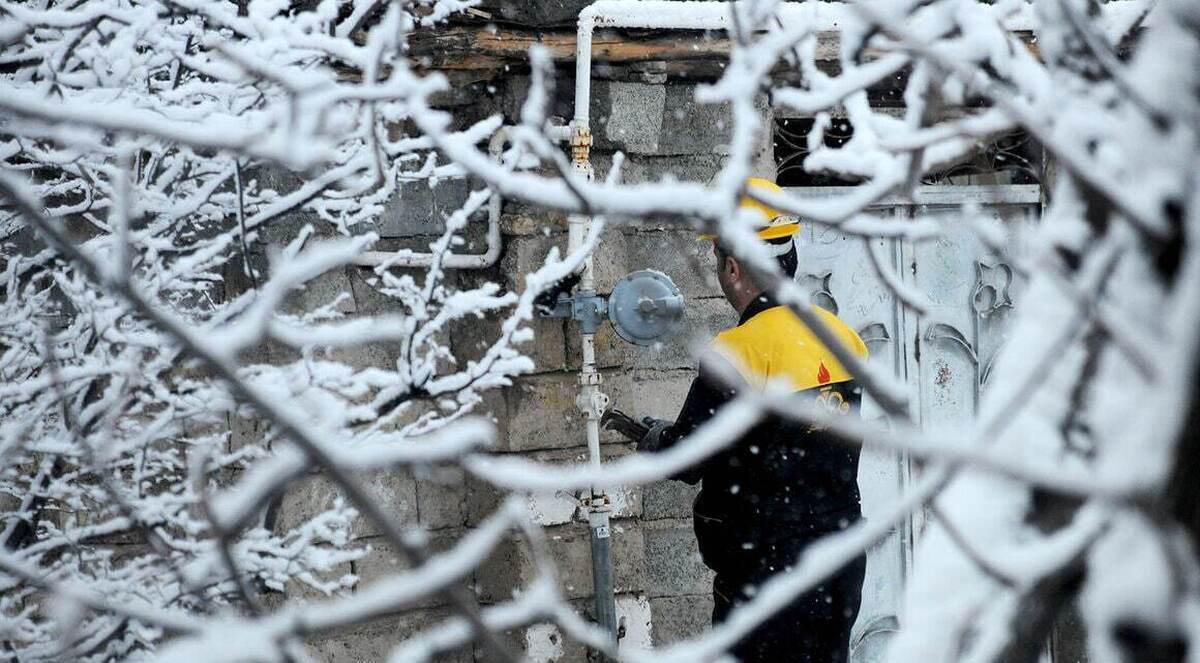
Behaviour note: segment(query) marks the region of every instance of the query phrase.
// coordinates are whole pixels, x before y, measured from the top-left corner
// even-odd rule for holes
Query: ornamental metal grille
[[[979,142],[976,150],[965,160],[927,174],[921,179],[922,184],[951,186],[978,185],[1039,184],[1042,170],[1042,151],[1040,145],[1024,131],[1013,131]],[[809,187],[846,186],[855,184],[859,181],[821,172],[810,173],[804,169],[804,161],[809,153],[807,142],[814,123],[814,118],[777,118],[774,125],[774,155],[777,168],[777,183],[785,187]],[[835,117],[824,133],[824,146],[836,149],[846,144],[853,136],[853,127],[848,118]]]

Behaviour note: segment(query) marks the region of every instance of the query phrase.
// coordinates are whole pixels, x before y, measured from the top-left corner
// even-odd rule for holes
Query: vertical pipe
[[[616,641],[617,633],[611,558],[610,501],[602,486],[593,486],[585,500],[587,505],[591,547],[594,606],[596,620]],[[609,399],[601,390],[602,376],[596,369],[594,333],[581,333],[581,367],[579,375],[580,388],[576,402],[584,417],[590,465],[598,468],[601,463],[600,434],[600,419]],[[568,242],[572,251],[582,246],[591,224],[591,218],[573,214],[568,220]],[[585,261],[576,295],[595,295],[594,260],[590,255]]]
[[[578,250],[584,243],[590,230],[591,221],[589,217],[577,214],[568,216],[568,253]],[[578,291],[591,293],[595,290],[594,279],[594,263],[593,258],[590,254],[584,261],[584,267],[581,273],[581,279],[577,287]]]
[[[617,641],[617,631],[611,557],[610,502],[602,487],[593,486],[586,500],[590,534],[595,618],[598,624],[608,632],[613,641]],[[576,111],[571,130],[573,172],[590,180],[593,175],[589,152],[591,142],[588,111],[590,95],[590,76],[592,28],[591,13],[586,10],[580,15],[577,44],[576,77]],[[601,390],[602,376],[595,368],[594,333],[581,333],[581,367],[579,377],[580,388],[576,403],[584,415],[590,465],[600,467],[601,455],[599,436],[600,418],[607,404],[607,397]],[[591,218],[584,215],[571,215],[568,219],[568,250],[572,252],[582,247],[591,227]],[[590,255],[586,259],[576,295],[595,295],[594,258]]]
[[[609,523],[609,511],[590,511],[589,516],[593,585],[594,591],[596,620],[599,625],[606,630],[613,641],[617,641],[617,623],[615,607],[615,597],[612,573],[611,550],[611,541]]]
[[[587,500],[592,562],[594,605],[596,622],[607,631],[614,642],[618,639],[611,557],[610,502],[602,487],[593,486]],[[578,23],[576,50],[576,80],[575,113],[571,124],[572,162],[574,172],[590,180],[593,174],[590,158],[591,137],[589,112],[592,41],[596,10],[590,7],[581,11]],[[584,332],[581,336],[581,365],[578,404],[584,415],[590,464],[596,468],[602,463],[599,436],[600,418],[607,404],[607,396],[601,392],[602,375],[596,371],[594,334]],[[574,250],[582,246],[591,226],[591,218],[581,215],[574,215],[569,218],[569,249]],[[595,290],[593,257],[588,256],[576,293],[594,295]]]
[[[577,27],[576,56],[576,72],[575,109],[573,123],[577,129],[590,130],[590,84],[592,48],[592,41],[596,12],[594,7],[589,7],[580,12]]]

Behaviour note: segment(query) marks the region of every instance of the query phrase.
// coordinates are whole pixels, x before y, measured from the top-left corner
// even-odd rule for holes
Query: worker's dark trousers
[[[741,661],[748,663],[844,663],[848,657],[850,631],[859,611],[865,567],[865,555],[843,569],[841,573],[803,595],[740,641],[730,652]],[[777,569],[762,569],[752,574],[718,573],[714,582],[713,624],[721,622],[739,605],[749,600],[755,588],[766,581]]]

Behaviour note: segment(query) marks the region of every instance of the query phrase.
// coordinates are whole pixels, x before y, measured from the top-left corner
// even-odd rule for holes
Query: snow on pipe
[[[593,30],[598,27],[624,28],[704,30],[724,30],[730,26],[730,3],[663,0],[600,0],[581,11],[577,26],[575,114],[572,124],[577,129],[589,129],[590,78]],[[816,31],[838,31],[845,20],[845,8],[822,3],[782,4],[776,11],[782,21],[802,20],[812,23]]]
[[[622,28],[697,30],[725,30],[730,27],[731,3],[665,0],[600,0],[580,11],[577,27],[575,111],[571,129],[589,130],[590,78],[593,30],[598,27]],[[782,24],[807,23],[814,32],[838,32],[855,16],[852,9],[841,3],[807,2],[803,3],[781,3],[774,11]],[[1005,27],[1010,30],[1032,30],[1036,23],[1029,7],[1024,5],[1020,10],[1002,16]],[[1106,15],[1134,11],[1140,3],[1118,2],[1104,5]],[[564,141],[572,133],[568,131],[563,136],[554,136]]]
[[[570,126],[550,127],[550,138],[563,143],[581,129],[588,130],[590,123],[589,109],[590,99],[592,38],[595,27],[714,30],[725,29],[729,24],[729,3],[661,0],[601,0],[582,10],[579,16],[576,51],[576,75],[575,116]],[[499,222],[502,200],[497,192],[489,200],[485,253],[465,254],[451,253],[443,258],[443,267],[453,269],[483,269],[495,264],[501,254],[502,242]],[[784,5],[778,10],[782,19],[801,19],[814,21],[817,30],[837,30],[843,19],[843,10],[819,3],[813,6],[799,5]],[[406,251],[397,252],[379,251],[364,252],[354,259],[354,264],[371,267],[385,265],[404,268],[427,267],[433,264],[434,254]],[[500,128],[489,142],[489,153],[498,158],[508,133]]]
[[[590,120],[589,114],[593,31],[596,27],[682,29],[722,29],[727,25],[729,13],[724,2],[678,2],[667,0],[600,0],[581,11],[578,19],[576,51],[576,81],[575,110],[573,124],[576,130],[589,130]]]
[[[502,200],[498,192],[494,191],[488,200],[488,226],[486,234],[486,251],[479,254],[466,254],[450,253],[443,258],[442,264],[444,268],[459,269],[482,269],[494,265],[500,256],[502,245],[500,222]],[[404,250],[398,252],[376,251],[367,251],[357,256],[352,263],[361,266],[373,266],[386,265],[394,267],[427,267],[433,264],[434,255],[430,253],[421,253]],[[489,152],[494,158],[498,158],[508,137],[507,131],[502,127],[494,134],[489,142]]]

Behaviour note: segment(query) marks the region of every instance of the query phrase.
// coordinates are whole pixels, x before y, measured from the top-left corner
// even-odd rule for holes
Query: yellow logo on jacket
[[[854,378],[807,326],[788,307],[776,306],[758,313],[742,324],[720,333],[714,341],[714,349],[734,366],[749,386],[762,392],[770,382],[784,381],[796,392],[848,381]],[[843,345],[855,355],[865,359],[868,354],[866,346],[855,331],[830,312],[815,306],[811,308]]]

